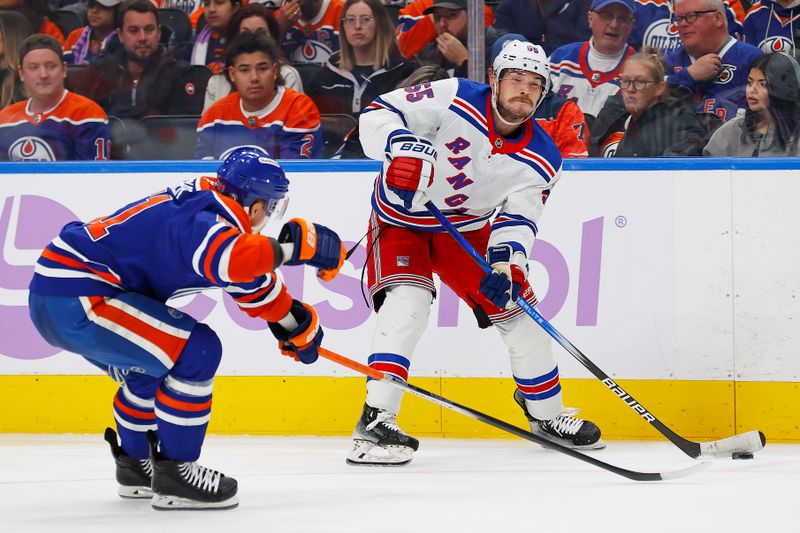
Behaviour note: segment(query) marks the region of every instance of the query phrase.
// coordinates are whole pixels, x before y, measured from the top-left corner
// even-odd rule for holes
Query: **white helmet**
[[[550,71],[549,63],[546,55],[542,48],[529,42],[518,40],[510,40],[502,44],[504,45],[493,61],[492,68],[494,76],[494,81],[492,89],[492,105],[497,112],[496,102],[499,80],[503,71],[507,69],[513,69],[527,71],[542,76],[545,81],[545,86],[534,106],[531,116],[551,88]]]

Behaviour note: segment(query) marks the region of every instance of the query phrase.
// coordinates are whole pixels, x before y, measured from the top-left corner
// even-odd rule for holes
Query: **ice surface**
[[[769,444],[750,461],[715,460],[709,469],[679,480],[639,484],[525,441],[491,440],[424,439],[411,465],[399,468],[352,467],[344,463],[350,440],[342,437],[208,437],[200,462],[239,479],[240,508],[231,511],[157,512],[145,501],[122,500],[116,494],[113,459],[101,435],[0,435],[0,533],[34,532],[173,533],[184,532],[368,532],[372,533],[441,532],[574,532],[578,533],[629,532],[791,532],[800,528],[800,445]],[[684,468],[694,462],[669,443],[611,442],[606,450],[592,453],[599,459],[623,467],[646,471],[661,471]]]

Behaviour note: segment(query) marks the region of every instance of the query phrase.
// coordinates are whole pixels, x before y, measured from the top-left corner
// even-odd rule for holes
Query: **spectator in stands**
[[[468,52],[467,48],[468,30],[467,0],[434,0],[432,6],[426,9],[423,13],[432,15],[437,35],[434,41],[427,44],[417,56],[420,63],[438,65],[445,69],[455,77],[468,77]],[[490,58],[491,48],[495,41],[505,33],[491,26],[486,28],[484,32],[485,41],[485,65],[491,65]]]
[[[755,3],[747,13],[744,22],[743,34],[745,41],[761,49],[764,53],[781,52],[796,54],[800,41],[800,0],[762,0]]]
[[[773,53],[756,58],[750,68],[746,86],[747,108],[743,116],[737,116],[726,123],[716,131],[704,149],[704,155],[723,156],[771,156],[800,155],[800,66],[795,59],[785,53]]]
[[[590,8],[591,0],[558,1],[554,0],[501,0],[495,9],[495,26],[502,30],[523,35],[526,41],[542,46],[548,55],[561,46],[577,41],[588,40],[592,33],[588,25],[587,14]]]
[[[32,33],[27,21],[20,13],[9,11],[0,11],[0,109],[24,99],[25,97],[23,85],[18,75],[17,69],[20,44]]]
[[[416,69],[405,79],[400,82],[395,88],[400,88],[423,84],[443,79],[446,79],[450,77],[446,70],[436,65],[425,65]],[[344,138],[341,146],[336,152],[332,159],[366,159],[360,140],[359,129],[357,124]]]
[[[65,42],[63,33],[58,27],[50,18],[51,10],[48,0],[0,0],[0,10],[15,10],[22,14],[28,21],[30,28],[36,32],[49,35],[55,38],[63,48]]]
[[[744,90],[748,67],[762,52],[752,45],[738,41],[728,34],[726,18],[724,14],[725,7],[722,0],[675,0],[675,17],[682,45],[665,57],[666,61],[667,82],[675,89],[674,94],[694,103],[698,112],[716,114],[725,121],[735,116],[738,109],[744,106]]]
[[[53,37],[42,34],[34,34],[23,40],[19,50],[19,75],[30,98],[10,105],[0,111],[0,161],[53,161],[76,160],[103,160],[108,158],[110,131],[106,114],[97,104],[64,88],[66,69],[61,45]]]
[[[191,55],[191,65],[206,65],[214,74],[219,72],[224,68],[223,55],[228,25],[236,12],[241,6],[242,0],[203,0],[204,13],[207,23],[197,36]]]
[[[159,8],[172,8],[182,10],[189,18],[193,29],[196,28],[199,21],[203,16],[204,12],[203,0],[160,0]]]
[[[89,0],[87,14],[89,24],[71,32],[67,38],[65,49],[65,60],[71,64],[87,64],[95,58],[114,40],[118,44],[117,29],[117,14],[122,0]]]
[[[394,28],[390,16],[381,0],[347,0],[343,10],[341,50],[333,54],[323,70],[313,78],[306,92],[313,99],[322,114],[340,113],[349,114],[357,117],[365,106],[372,102],[377,96],[392,90],[419,66],[415,61],[404,59],[396,49]]]
[[[241,146],[257,146],[267,150],[272,157],[283,159],[318,158],[323,155],[323,140],[320,128],[320,115],[312,100],[306,95],[284,87],[279,72],[280,53],[275,42],[268,36],[261,33],[241,32],[232,41],[226,51],[225,61],[237,92],[232,93],[213,104],[202,116],[198,125],[198,138],[196,158],[222,159],[232,150]]]
[[[588,15],[588,21],[592,35],[589,41],[571,43],[555,50],[550,57],[553,91],[560,97],[575,101],[586,117],[590,128],[592,120],[602,108],[607,98],[619,92],[618,76],[626,59],[635,52],[627,43],[635,21],[635,7],[634,0],[593,0]]]
[[[280,31],[276,21],[263,5],[251,3],[236,12],[229,24],[226,34],[226,42],[230,43],[237,34],[242,31],[259,32],[271,36],[275,42],[279,44]],[[227,64],[225,69],[210,78],[206,89],[203,112],[207,111],[210,106],[218,100],[230,93],[232,89],[232,84],[228,76]],[[286,87],[291,88],[299,92],[303,92],[303,85],[299,74],[295,68],[288,64],[282,53],[279,61],[280,67],[279,71]]]
[[[120,26],[118,33],[122,46],[110,53],[104,54],[85,69],[76,74],[72,83],[75,91],[98,102],[109,115],[121,118],[140,119],[148,115],[190,114],[189,101],[186,97],[188,88],[181,77],[189,65],[167,55],[159,43],[160,33],[156,8],[149,0],[126,0],[120,7]]]
[[[665,70],[664,62],[656,49],[649,47],[627,59],[620,76],[621,94],[608,99],[592,127],[592,156],[645,157],[686,155],[700,155],[707,138],[704,126],[693,109],[677,99],[669,98],[667,85],[664,80]]]
[[[339,50],[339,35],[341,16],[345,0],[290,0],[275,13],[277,19],[284,29],[283,54],[293,63],[315,63],[323,65],[327,62],[331,54]]]
[[[629,42],[637,50],[647,46],[655,47],[663,57],[679,47],[681,43],[677,25],[674,20],[673,5],[673,0],[636,0],[636,23]],[[745,8],[742,0],[724,0],[725,6],[724,10],[728,25],[728,32],[732,37],[740,39],[742,34],[742,26],[745,16]],[[745,5],[749,5],[749,0],[744,0]]]
[[[396,26],[398,49],[404,57],[411,58],[417,55],[424,47],[437,38],[437,31],[432,13],[425,14],[426,10],[433,6],[435,0],[413,0],[400,10]],[[484,5],[484,25],[488,27],[494,24],[494,13],[488,6]]]

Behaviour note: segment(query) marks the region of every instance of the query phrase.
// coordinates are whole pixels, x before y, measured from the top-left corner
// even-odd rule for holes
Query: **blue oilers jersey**
[[[717,54],[722,58],[722,66],[717,76],[711,80],[699,83],[693,80],[686,69],[694,62],[695,58],[691,57],[682,46],[665,57],[667,82],[673,85],[677,85],[693,92],[696,105],[696,111],[700,113],[714,113],[726,121],[735,117],[738,109],[744,108],[746,103],[744,94],[750,63],[762,54],[758,48],[730,37]]]
[[[677,25],[672,21],[673,12],[671,0],[636,0],[636,21],[628,42],[636,49],[640,50],[647,45],[658,49],[663,57],[682,45],[678,32]],[[725,13],[728,25],[728,31],[730,35],[737,38],[741,36],[743,31],[744,11],[740,0],[725,0],[726,9]]]
[[[429,140],[438,153],[433,182],[425,194],[461,232],[480,229],[490,221],[492,225],[489,246],[504,242],[525,253],[529,253],[538,232],[538,225],[545,201],[561,173],[561,157],[555,143],[534,120],[530,119],[523,124],[513,138],[502,137],[496,133],[492,116],[489,86],[463,79],[455,78],[399,89],[381,96],[364,109],[360,117],[360,138],[364,152],[368,157],[384,162],[384,166],[373,188],[372,206],[378,217],[389,224],[427,231],[444,231],[440,224],[427,210],[411,211],[405,208],[401,199],[386,186],[382,177],[388,166],[386,159],[392,139],[400,135],[412,134]]]
[[[52,109],[39,113],[30,111],[30,100],[21,101],[8,106],[0,111],[0,161],[40,161],[107,160],[110,148],[110,130],[106,114],[99,105],[87,98],[65,90],[63,97]]]
[[[778,3],[770,0],[763,0],[754,4],[745,17],[744,26],[744,37],[746,42],[759,48],[765,53],[776,52],[795,53],[798,41],[800,41],[800,4],[796,3],[790,8],[785,8]]]
[[[283,317],[291,301],[279,278],[272,272],[275,244],[271,239],[251,232],[249,217],[238,203],[216,191],[212,178],[198,178],[132,202],[110,215],[87,222],[73,222],[66,225],[59,234],[44,250],[37,262],[30,288],[32,293],[56,296],[110,296],[125,292],[134,292],[162,301],[213,287],[224,288],[251,316],[261,316],[279,301]]]

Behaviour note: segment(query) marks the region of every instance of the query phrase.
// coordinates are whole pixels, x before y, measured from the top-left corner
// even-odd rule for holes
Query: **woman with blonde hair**
[[[26,18],[18,12],[12,11],[0,11],[0,109],[17,102],[26,99],[23,85],[17,73],[20,45],[32,32]]]
[[[681,101],[671,97],[665,82],[665,63],[657,50],[647,46],[641,51],[629,57],[625,63],[619,76],[620,92],[608,99],[590,128],[590,155],[609,157],[649,157],[683,155],[699,155],[707,139],[704,126],[694,110]]]
[[[324,69],[312,79],[306,90],[323,114],[342,113],[356,116],[379,95],[392,90],[418,67],[417,62],[401,57],[395,43],[395,29],[388,12],[381,0],[347,0],[342,10],[340,37],[340,50],[330,57]]]

